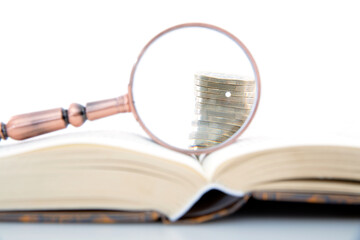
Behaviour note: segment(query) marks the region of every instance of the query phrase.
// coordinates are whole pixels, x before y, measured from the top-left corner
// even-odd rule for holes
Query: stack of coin
[[[206,72],[195,74],[195,113],[193,123],[192,121],[193,130],[190,135],[190,149],[207,148],[216,145],[225,141],[238,131],[247,119],[252,109],[255,99],[255,83],[254,79],[247,78],[236,75],[225,74]]]

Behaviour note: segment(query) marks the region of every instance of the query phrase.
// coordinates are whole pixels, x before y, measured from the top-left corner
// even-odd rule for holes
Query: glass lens
[[[147,45],[135,66],[132,77],[132,93],[136,112],[148,131],[162,142],[179,149],[186,150],[205,149],[216,146],[228,140],[235,135],[248,123],[258,99],[257,86],[258,81],[254,65],[238,41],[220,30],[215,28],[199,26],[187,26],[180,28],[176,28],[161,34]]]

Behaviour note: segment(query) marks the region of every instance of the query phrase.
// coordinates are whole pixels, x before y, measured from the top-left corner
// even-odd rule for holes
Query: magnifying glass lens
[[[227,33],[214,28],[199,26],[187,26],[170,29],[162,33],[153,39],[144,49],[132,73],[132,92],[136,113],[147,132],[154,136],[161,143],[186,151],[212,148],[229,140],[235,135],[248,123],[257,102],[257,76],[247,51],[237,39]]]

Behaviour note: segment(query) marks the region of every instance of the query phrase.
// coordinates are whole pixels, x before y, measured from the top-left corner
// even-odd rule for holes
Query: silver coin
[[[231,91],[218,89],[203,87],[199,86],[195,86],[195,92],[201,92],[215,94],[225,96],[229,94],[229,92],[231,96],[238,97],[255,97],[255,92],[251,91],[250,92],[238,91]]]
[[[210,128],[219,129],[230,131],[232,131],[236,132],[240,127],[236,125],[229,124],[223,123],[212,122],[200,120],[195,120],[193,121],[192,122],[192,126],[206,127]]]
[[[254,98],[242,97],[236,97],[229,94],[228,96],[224,95],[213,94],[209,93],[199,92],[195,92],[195,96],[198,97],[212,99],[217,99],[225,101],[241,103],[253,104],[255,100]]]
[[[195,113],[199,115],[204,115],[218,117],[229,119],[244,120],[246,120],[247,119],[249,115],[248,114],[236,113],[229,113],[216,111],[205,109],[195,109]]]
[[[197,127],[193,127],[193,131],[196,132],[207,132],[211,134],[221,135],[230,137],[233,136],[236,131],[231,131],[220,129],[205,127],[199,126],[195,126]],[[236,128],[239,129],[239,128],[240,127]]]
[[[199,103],[197,102],[195,105],[195,109],[201,109],[213,111],[228,113],[234,113],[238,114],[249,115],[250,114],[252,110],[250,109],[245,109],[230,107],[226,107],[224,106],[207,104]]]
[[[195,150],[207,148],[214,146],[220,143],[215,143],[210,145],[198,144],[193,144],[191,143],[189,147],[189,149]]]
[[[214,73],[208,72],[201,72],[196,74],[195,75],[195,79],[213,82],[217,83],[221,83],[233,85],[254,85],[255,83],[254,79],[250,79],[252,78],[233,74]]]
[[[253,104],[242,103],[238,103],[234,102],[220,100],[216,99],[212,99],[196,97],[195,100],[198,103],[214,105],[222,106],[227,107],[237,108],[242,109],[252,109]]]
[[[223,142],[220,142],[208,140],[197,139],[194,139],[190,140],[190,146],[193,148],[197,147],[198,148],[206,148],[214,146],[221,143]]]
[[[206,132],[194,132],[190,134],[190,139],[203,139],[208,140],[221,142],[225,141],[230,137],[228,136],[213,134]]]
[[[191,145],[190,144],[189,149],[193,150],[197,150],[205,148],[207,148],[207,146],[195,145]]]
[[[255,90],[256,86],[255,85],[251,86],[243,86],[223,84],[210,82],[198,80],[196,79],[194,80],[195,84],[195,85],[204,87],[218,89],[222,90],[235,91],[251,92]]]
[[[226,85],[239,86],[255,86],[255,81],[247,81],[233,80],[221,79],[203,78],[195,77],[195,80],[199,80],[199,81],[215,83],[220,84]]]
[[[190,139],[190,146],[195,147],[195,146],[203,148],[208,148],[214,146],[218,144],[220,144],[224,141],[216,141],[200,139]]]
[[[197,120],[204,121],[212,122],[216,123],[220,123],[225,124],[237,126],[241,127],[244,123],[246,121],[242,120],[240,120],[232,119],[234,120],[223,118],[211,116],[201,115],[195,114],[194,118]]]
[[[204,139],[190,139],[191,145],[194,146],[200,146],[207,147],[214,146],[214,145],[222,143],[221,141],[216,141]]]

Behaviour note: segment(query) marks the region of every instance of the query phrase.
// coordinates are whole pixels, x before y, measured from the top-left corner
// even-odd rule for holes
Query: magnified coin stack
[[[237,132],[248,118],[255,100],[255,80],[237,75],[228,74],[205,72],[195,74],[195,110],[194,119],[192,123],[193,130],[190,134],[190,149],[196,149],[207,148],[221,143],[227,140]]]

